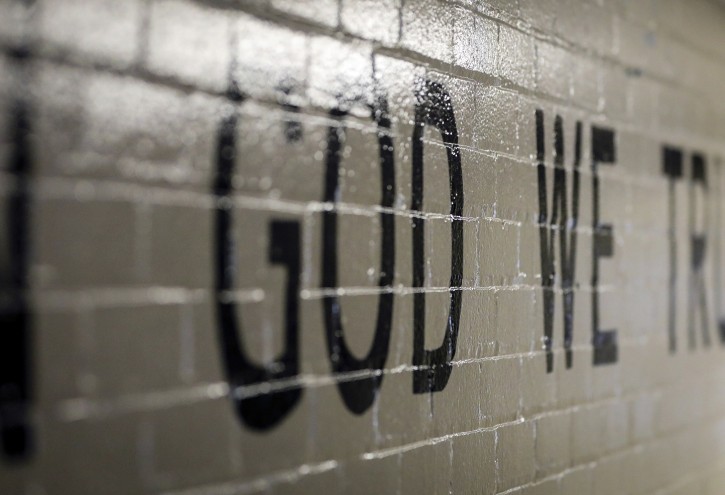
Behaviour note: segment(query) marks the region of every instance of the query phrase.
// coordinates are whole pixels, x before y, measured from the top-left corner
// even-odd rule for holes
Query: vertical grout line
[[[145,201],[134,204],[134,235],[135,239],[134,246],[135,253],[134,253],[136,277],[140,281],[147,283],[151,280],[152,260],[152,232],[153,220],[152,211],[153,207],[150,202]]]
[[[405,2],[407,0],[400,0],[400,4],[398,10],[398,35],[397,44],[400,45],[402,41],[403,37],[403,13]]]
[[[155,0],[143,0],[143,4],[139,7],[139,17],[138,21],[139,25],[138,37],[138,41],[136,49],[135,61],[134,63],[136,70],[143,71],[148,61],[148,55],[150,48],[151,10],[151,2]]]
[[[338,31],[342,31],[343,29],[342,22],[342,18],[343,0],[338,0],[337,3],[337,26],[336,30]]]

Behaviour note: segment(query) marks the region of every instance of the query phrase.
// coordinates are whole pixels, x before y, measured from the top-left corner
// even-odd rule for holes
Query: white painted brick
[[[451,473],[451,456],[452,442],[448,440],[438,443],[422,447],[402,454],[401,467],[401,494],[415,494],[427,491],[434,493],[441,493],[448,490]]]
[[[629,77],[621,68],[605,67],[601,74],[601,91],[600,110],[604,112],[608,117],[614,120],[625,120],[627,113],[627,105],[626,92],[619,90],[627,85]]]
[[[339,1],[333,0],[268,0],[271,7],[278,10],[283,13],[309,21],[318,24],[332,27],[338,25],[339,7]]]
[[[399,288],[412,286],[412,256],[410,256],[412,248],[412,223],[410,217],[401,215],[395,218],[396,253],[395,267],[394,286]],[[408,326],[413,324],[408,322],[408,316],[407,314],[400,319],[399,324]],[[407,298],[401,298],[402,303]]]
[[[387,447],[396,447],[417,442],[423,442],[427,439],[433,437],[433,421],[432,398],[431,394],[413,394],[413,372],[407,372],[392,373],[385,377],[376,408],[375,417],[378,425],[375,430],[380,433],[377,441]],[[411,354],[409,352],[406,359],[410,359]]]
[[[454,60],[457,65],[467,69],[490,75],[494,74],[498,47],[498,26],[493,22],[461,9],[454,22],[453,40]]]
[[[218,91],[225,91],[228,84],[230,64],[230,33],[231,17],[225,12],[208,9],[186,0],[161,0],[152,2],[150,8],[147,66],[154,73],[175,78],[189,84]]]
[[[438,397],[434,396],[432,400],[433,413],[436,424],[435,436],[440,437],[457,433],[474,431],[482,426],[482,413],[485,413],[485,404],[477,394],[466,394],[464,390],[482,389],[487,383],[483,374],[486,368],[478,363],[463,363],[455,366],[445,390],[446,396]]]
[[[549,33],[553,31],[556,21],[558,7],[557,9],[558,2],[555,0],[546,0],[542,1],[536,0],[519,0],[519,4],[521,16],[526,22],[539,29]]]
[[[725,470],[720,468],[708,478],[706,479],[705,484],[705,489],[704,493],[708,495],[713,495],[717,494],[725,482]]]
[[[481,150],[491,152],[500,152],[508,154],[516,154],[518,150],[518,144],[517,119],[511,118],[518,115],[519,100],[514,93],[491,86],[478,87],[476,95],[476,114],[474,122],[476,129],[474,136],[475,146]]]
[[[562,48],[551,44],[542,42],[536,44],[537,56],[537,68],[536,72],[537,76],[536,86],[537,90],[547,95],[566,101],[571,97],[572,71],[571,54]]]
[[[494,159],[482,153],[476,153],[463,149],[461,153],[462,161],[462,173],[465,199],[463,212],[465,217],[493,217],[496,197],[496,175],[493,167]]]
[[[606,101],[607,104],[610,100],[605,100],[601,92],[600,88],[604,87],[609,88],[603,84],[603,79],[601,63],[586,56],[571,55],[573,72],[571,94],[573,104],[584,107],[588,109],[602,111]],[[610,90],[612,95],[616,95],[621,98],[621,91]],[[607,97],[611,94],[607,92]]]
[[[109,397],[138,394],[151,391],[157,391],[184,386],[181,377],[181,357],[180,310],[178,305],[145,305],[135,306],[97,308],[93,313],[94,330],[93,357],[90,363],[90,371],[95,377],[97,395],[101,397]]]
[[[474,9],[487,15],[499,16],[501,15],[518,16],[519,12],[519,1],[503,0],[492,0],[484,3],[476,0],[462,0],[460,3],[470,8]]]
[[[535,316],[533,310],[534,293],[530,290],[512,289],[496,291],[497,337],[496,341],[499,355],[524,353],[531,350],[534,335],[532,330]],[[523,331],[514,331],[520,327]]]
[[[615,55],[626,64],[637,69],[642,69],[657,75],[671,77],[674,73],[673,61],[664,56],[667,51],[668,40],[650,27],[646,27],[623,20],[617,20],[616,27]]]
[[[379,490],[391,493],[396,493],[400,492],[401,479],[401,455],[399,454],[378,459],[360,460],[351,461],[345,464],[343,472],[344,478],[343,489],[340,493],[358,494],[362,495]],[[327,490],[328,486],[323,489]]]
[[[300,403],[287,418],[272,431],[265,435],[250,429],[241,423],[227,397],[212,401],[219,404],[208,404],[215,412],[216,426],[223,427],[227,437],[223,442],[230,449],[224,453],[231,463],[231,468],[237,481],[248,481],[268,478],[274,472],[294,471],[300,466],[308,464],[316,464],[312,449],[313,445],[307,429],[313,418],[310,414],[310,406],[313,402],[310,397],[315,391],[307,389]],[[280,457],[279,452],[286,452]],[[198,433],[204,433],[201,428]]]
[[[358,248],[345,253],[339,253],[338,258],[338,267],[345,267],[344,272],[339,273],[339,287],[378,287],[380,260],[381,228],[379,218],[375,216],[361,215],[350,215],[338,214],[338,243],[350,243]],[[371,309],[364,299],[358,299],[354,305],[359,305]],[[357,318],[351,318],[353,322]]]
[[[90,172],[91,167],[86,166],[81,159],[72,160],[67,155],[80,145],[83,134],[81,130],[83,125],[84,97],[88,90],[89,83],[84,78],[82,72],[51,65],[42,65],[37,70],[34,83],[36,88],[35,109],[36,114],[35,129],[38,137],[43,140],[44,146],[39,148],[37,155],[39,173],[51,175],[73,175],[82,172],[99,174],[98,168]]]
[[[456,494],[495,494],[495,460],[494,456],[495,440],[494,432],[485,431],[457,437],[453,440],[452,475],[452,491]]]
[[[353,475],[348,475],[348,470],[342,471],[340,467],[336,469],[332,469],[304,474],[299,477],[288,480],[283,480],[272,487],[272,492],[275,495],[294,495],[300,493],[318,493],[323,492],[332,493],[366,493],[364,484],[356,484],[344,485],[343,475],[348,476],[357,481],[361,478]],[[381,477],[369,477],[377,483],[381,481]],[[354,490],[363,488],[360,492]],[[397,472],[397,466],[394,472]]]
[[[611,457],[600,460],[593,470],[593,494],[602,494],[621,493],[624,488],[624,480],[621,473],[622,469],[621,459],[618,457]]]
[[[39,8],[39,23],[40,37],[49,49],[69,53],[71,57],[86,59],[106,65],[126,67],[134,63],[138,54],[143,11],[143,3],[139,0],[117,2],[110,0],[95,0],[90,4],[84,0],[43,0]]]
[[[558,400],[557,385],[557,375],[553,373],[546,373],[546,355],[537,347],[537,354],[521,357],[521,402],[522,414],[526,417],[545,411],[554,410]],[[557,352],[554,356],[555,365],[556,369],[562,368],[563,353]]]
[[[569,413],[548,415],[537,419],[535,425],[535,443],[537,475],[541,477],[545,477],[551,474],[563,471],[571,464],[571,417]]]
[[[372,58],[370,46],[362,43],[343,43],[332,38],[319,36],[310,40],[309,94],[315,104],[331,109],[339,105],[346,107],[353,106],[362,115],[369,116],[369,110],[364,106],[364,113],[360,106],[367,104],[372,104],[373,79]]]
[[[446,149],[443,145],[442,136],[433,126],[427,125],[423,135],[423,152],[424,156],[423,165],[423,203],[422,210],[428,213],[433,213],[445,215],[451,212],[449,178],[450,174]]]
[[[425,248],[425,281],[424,285],[427,287],[442,287],[450,285],[452,248],[450,239],[451,235],[451,222],[443,219],[430,219],[425,222],[425,235],[427,236]],[[442,299],[437,300],[440,303],[444,303],[445,298],[448,298],[448,294],[441,294]],[[433,308],[439,308],[437,304],[433,304]],[[465,238],[466,229],[464,230],[464,242]],[[446,308],[444,304],[440,309]],[[440,323],[444,324],[444,320]]]
[[[629,422],[626,404],[615,403],[611,405],[593,406],[573,411],[572,417],[572,454],[574,463],[587,462],[605,453],[615,451],[624,447],[628,441]]]
[[[139,471],[138,442],[141,426],[141,414],[125,414],[114,417],[89,421],[55,422],[47,424],[45,442],[48,452],[42,459],[43,482],[49,486],[62,487],[76,493],[103,491],[110,494],[119,495],[130,491],[140,493],[147,489]],[[95,476],[102,471],[104,476]]]
[[[572,495],[584,493],[591,493],[592,489],[592,471],[585,466],[584,465],[581,469],[573,470],[564,474],[560,482],[560,493],[563,495]]]
[[[41,399],[43,406],[49,406],[60,400],[79,397],[82,393],[82,378],[89,375],[88,363],[84,356],[79,320],[83,318],[80,312],[66,311],[49,311],[40,315],[36,322],[36,327],[38,347],[37,358],[42,367],[38,389],[42,391]],[[62,373],[56,372],[60,368],[64,369]]]
[[[492,426],[513,421],[517,418],[519,403],[520,362],[516,356],[492,360],[486,360],[482,362],[481,371],[484,381],[484,386],[481,393],[481,408],[483,421],[485,426]],[[508,380],[503,380],[501,376],[507,376]]]
[[[40,447],[26,465],[1,463],[0,493],[168,493],[176,495],[239,493],[505,493],[512,495],[607,493],[721,493],[725,402],[714,293],[709,294],[712,346],[687,347],[688,301],[690,158],[696,150],[708,156],[708,198],[718,198],[722,187],[716,158],[723,155],[721,8],[709,1],[667,2],[488,0],[253,1],[139,0],[118,5],[102,0],[41,1],[32,9],[7,1],[0,5],[0,140],[0,297],[14,292],[8,230],[15,218],[10,198],[18,179],[11,171],[19,132],[8,108],[26,95],[30,118],[30,287],[33,344],[31,415]],[[301,400],[278,426],[259,432],[240,421],[228,392],[215,289],[215,188],[221,124],[236,114],[233,188],[234,283],[242,299],[234,315],[243,352],[255,365],[277,371],[289,363],[273,363],[285,347],[284,268],[270,262],[268,230],[272,220],[298,221],[302,229],[298,331],[299,377],[247,385],[235,392],[265,397],[273,387],[305,385]],[[347,127],[341,150],[337,253],[341,331],[352,354],[361,360],[370,350],[378,310],[381,257],[395,256],[389,349],[380,370],[381,386],[370,408],[353,415],[341,400],[339,385],[357,377],[332,372],[324,306],[322,248],[330,127]],[[573,367],[566,368],[559,245],[554,241],[553,372],[546,371],[537,160],[536,110],[543,111],[548,204],[553,193],[554,116],[563,117],[567,190],[572,192],[575,122],[582,122],[583,137],[573,319]],[[451,97],[462,167],[465,223],[461,291],[449,290],[451,266],[450,169],[440,131],[428,123],[424,135],[424,281],[413,288],[411,187],[416,99],[424,78],[442,85]],[[617,165],[599,167],[600,220],[614,225],[615,257],[600,261],[600,327],[617,329],[619,362],[595,367],[592,342],[592,124],[616,130]],[[451,372],[442,391],[414,394],[414,308],[425,292],[424,349],[440,347],[449,318],[451,294],[461,295],[462,308]],[[386,96],[395,161],[395,253],[381,253],[380,152],[370,106]],[[677,352],[668,350],[669,201],[661,154],[664,142],[684,148],[686,167],[676,187]],[[721,270],[708,258],[705,283],[713,288]],[[709,238],[708,253],[721,249]],[[31,57],[19,56],[27,41]],[[350,115],[330,115],[337,107]]]
[[[229,406],[225,400],[199,402],[174,408],[172,412],[165,411],[152,415],[147,429],[142,428],[140,443],[147,449],[148,465],[142,466],[141,470],[145,475],[149,489],[172,489],[178,487],[216,482],[231,478],[234,472],[231,455],[222,456],[216,455],[220,451],[229,453],[231,439],[228,433],[234,418],[229,418]],[[189,428],[189,425],[200,425],[210,421],[204,428]]]
[[[463,291],[462,304],[467,309],[461,313],[461,327],[468,330],[459,334],[459,348],[457,352],[458,359],[476,359],[493,356],[496,352],[496,299],[494,291],[488,290]]]
[[[534,43],[532,38],[521,32],[504,25],[499,25],[499,36],[497,66],[497,75],[516,84],[528,89],[533,89],[535,74],[534,70],[536,61]]]
[[[212,282],[208,267],[212,265],[212,247],[208,240],[212,234],[212,212],[206,208],[163,206],[157,205],[149,208],[149,228],[151,232],[148,251],[150,270],[148,277],[154,284],[198,288],[206,288],[212,286]],[[190,229],[203,234],[194,239],[186,239],[185,233]],[[186,270],[180,272],[176,269],[180,266],[185,266]]]
[[[92,80],[86,95],[88,107],[87,118],[93,130],[87,134],[88,144],[102,155],[122,155],[118,150],[125,149],[136,158],[118,162],[117,166],[128,177],[176,183],[182,182],[203,182],[209,178],[210,160],[218,126],[218,107],[211,99],[199,94],[184,99],[179,93],[127,80],[108,77]],[[137,106],[129,109],[129,101],[134,101]],[[123,111],[133,115],[122,119]]]
[[[527,162],[512,159],[508,157],[499,155],[494,162],[488,164],[489,174],[495,174],[495,204],[491,216],[504,220],[525,223],[519,229],[529,227],[538,215],[538,199],[531,192],[532,188],[538,187],[535,169]],[[521,262],[523,251],[530,246],[521,242],[512,244],[517,246],[517,261]],[[516,265],[521,273],[524,264],[520,263]]]
[[[589,1],[581,2],[574,0],[565,0],[556,3],[556,12],[555,29],[558,35],[584,48],[601,54],[608,55],[612,52],[613,40],[613,19],[611,13],[606,9],[600,7]],[[576,8],[577,16],[566,15]]]
[[[134,267],[136,258],[136,214],[134,205],[129,202],[56,200],[41,202],[36,208],[38,248],[36,252],[36,266],[44,272],[42,286],[68,288],[128,286],[134,283],[136,279]],[[59,250],[54,246],[66,246],[67,249]]]
[[[376,40],[388,45],[395,43],[399,40],[400,24],[400,11],[402,0],[344,0],[341,4],[341,23],[344,30],[369,40]]]
[[[337,385],[325,385],[305,390],[306,398],[310,407],[310,422],[320,426],[313,430],[300,432],[301,435],[306,435],[310,442],[309,459],[315,462],[321,462],[333,459],[352,459],[373,450],[377,437],[375,430],[375,412],[372,408],[359,415],[352,415],[347,412]],[[342,437],[346,438],[345,442],[336,441]]]
[[[18,45],[27,40],[32,31],[30,29],[30,17],[32,12],[31,8],[21,2],[7,1],[0,4],[0,40],[11,45]]]
[[[656,16],[659,25],[679,37],[686,37],[690,43],[709,52],[723,54],[716,44],[709,43],[710,37],[720,32],[718,24],[715,20],[719,14],[718,5],[713,5],[709,2],[697,0],[686,5],[677,2],[667,1],[664,8],[657,9]]]
[[[524,422],[497,428],[496,435],[497,477],[497,491],[504,491],[527,483],[533,480],[535,469],[534,442],[534,426],[532,422]]]
[[[478,278],[478,267],[479,263],[477,250],[463,250],[463,263],[462,286],[464,287],[471,288],[476,287]],[[463,231],[464,239],[474,239],[478,237],[479,221],[467,221],[463,223]]]
[[[307,82],[307,66],[309,57],[308,36],[303,32],[299,32],[251,17],[242,15],[234,27],[237,42],[232,57],[237,63],[233,76],[244,93],[259,97],[276,97],[281,89],[286,89],[298,97],[304,95]]]
[[[402,47],[425,56],[444,61],[450,62],[453,57],[453,19],[457,14],[440,0],[423,0],[412,2],[404,2],[402,10],[402,34],[401,43]]]
[[[285,111],[282,106],[256,104],[250,101],[242,103],[238,113],[236,141],[237,156],[234,178],[235,191],[250,196],[287,201],[310,201],[323,199],[324,185],[322,180],[312,180],[300,185],[296,174],[301,170],[306,170],[311,174],[322,176],[325,172],[324,154],[327,149],[327,136],[332,123],[312,118],[304,112]],[[364,146],[375,142],[375,130],[368,125],[359,130],[360,120],[342,121],[346,129],[345,145],[351,147],[354,152],[342,157],[340,167],[351,172],[340,178],[341,199],[346,203],[365,205],[377,204],[380,200],[380,187],[365,188],[360,185],[367,180],[379,182],[380,171],[377,165],[377,146],[369,151]],[[290,139],[290,132],[296,137]]]
[[[188,303],[182,308],[180,317],[181,323],[182,338],[185,346],[183,350],[181,368],[183,377],[188,381],[198,383],[218,383],[224,379],[223,365],[221,361],[222,357],[219,351],[219,345],[217,329],[218,321],[215,313],[216,307],[208,297],[205,301],[195,304]]]
[[[555,365],[554,373],[558,375],[558,382],[557,386],[559,406],[584,404],[592,398],[592,376],[594,372],[592,364],[592,352],[590,348],[578,348],[573,350],[573,367],[568,369],[565,366],[565,357],[563,351],[556,352],[554,356]],[[554,328],[557,342],[561,342],[563,338],[561,321],[555,321]],[[582,333],[587,330],[584,326]],[[561,314],[560,310],[557,314]]]
[[[136,182],[161,182],[183,184],[206,183],[210,177],[214,146],[220,119],[219,110],[220,104],[210,97],[198,93],[187,97],[177,91],[128,78],[106,75],[92,75],[84,71],[70,70],[59,70],[53,65],[43,66],[38,77],[38,137],[48,144],[37,153],[42,162],[38,167],[50,175],[78,175],[97,178],[120,178]]]
[[[532,485],[523,486],[518,493],[522,495],[544,495],[552,493],[557,493],[559,488],[559,479],[552,479],[536,483]]]

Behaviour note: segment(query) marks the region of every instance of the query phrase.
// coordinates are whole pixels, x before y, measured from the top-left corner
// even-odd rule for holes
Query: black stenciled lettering
[[[285,121],[285,137],[288,142],[299,142],[303,136],[302,122],[296,116],[300,111],[300,107],[288,101],[289,96],[298,85],[299,84],[292,80],[281,83],[278,89],[282,96],[280,98],[280,105],[291,115]]]
[[[439,131],[446,147],[449,174],[451,229],[451,247],[450,308],[443,342],[437,349],[425,350],[425,312],[426,296],[424,290],[414,293],[414,342],[413,365],[417,367],[413,377],[413,393],[437,392],[444,389],[452,371],[451,363],[456,351],[462,296],[461,290],[463,266],[463,221],[460,217],[463,210],[463,190],[461,161],[456,123],[451,98],[444,86],[439,83],[426,80],[421,83],[416,94],[415,123],[412,139],[412,211],[422,212],[424,184],[423,180],[424,154],[423,134],[425,125],[431,125]],[[425,220],[419,216],[412,218],[413,254],[413,285],[415,289],[423,288],[425,280]]]
[[[690,158],[691,170],[688,185],[688,210],[689,260],[687,317],[688,347],[693,350],[696,346],[696,323],[699,318],[702,341],[706,347],[711,345],[710,328],[710,314],[708,308],[708,293],[705,278],[705,263],[708,255],[707,244],[707,231],[710,226],[708,207],[708,188],[707,165],[704,155],[694,152]],[[673,354],[677,349],[676,327],[675,319],[677,308],[676,292],[677,288],[677,257],[676,214],[677,208],[675,187],[676,181],[684,177],[684,154],[681,149],[665,145],[662,149],[663,172],[668,178],[668,205],[669,267],[670,272],[668,300],[669,309],[668,320],[669,350]],[[719,285],[719,275],[715,281]],[[719,252],[717,262],[719,266]],[[721,290],[717,285],[716,290]]]
[[[338,382],[338,387],[346,407],[355,414],[362,414],[372,405],[383,379],[382,373],[388,354],[393,308],[393,293],[389,291],[394,278],[395,244],[394,216],[391,211],[395,196],[395,181],[394,152],[386,101],[382,98],[371,108],[372,116],[376,123],[381,181],[380,219],[382,228],[380,251],[381,263],[378,285],[380,289],[374,338],[368,354],[361,359],[354,356],[345,341],[340,301],[337,295],[327,295],[324,299],[324,313],[328,351],[334,373],[347,373],[359,371],[370,371],[368,375]],[[345,111],[338,109],[331,112],[332,117],[339,120],[339,124],[329,127],[326,161],[325,188],[325,201],[333,204],[323,214],[322,286],[327,289],[336,289],[338,282],[338,262],[337,239],[338,214],[335,206],[341,195],[339,179],[342,146],[347,133],[343,123]]]
[[[609,224],[600,223],[600,190],[598,172],[598,165],[603,164],[614,164],[616,159],[615,135],[613,130],[592,126],[592,215],[593,243],[591,283],[592,293],[592,330],[593,336],[592,343],[594,348],[593,365],[602,365],[616,363],[618,358],[617,330],[600,330],[599,325],[599,259],[603,257],[612,257],[614,252],[613,227]]]
[[[298,300],[300,269],[300,227],[297,221],[274,221],[270,224],[269,237],[269,262],[285,266],[287,275],[285,302],[285,349],[277,359],[262,366],[253,363],[245,349],[240,330],[241,324],[236,304],[230,292],[234,290],[235,248],[232,233],[232,179],[235,167],[237,115],[233,113],[224,119],[220,128],[217,152],[217,166],[214,190],[217,206],[215,213],[215,279],[217,322],[224,367],[237,413],[243,422],[253,429],[264,430],[274,427],[288,415],[301,398],[302,390],[298,384],[286,385],[280,389],[248,397],[241,395],[245,386],[277,380],[290,379],[298,375],[299,367],[298,319]],[[242,96],[232,91],[230,99],[240,101]]]
[[[555,297],[554,284],[555,278],[554,241],[557,231],[559,235],[559,252],[561,268],[561,288],[563,293],[564,329],[564,343],[566,367],[570,368],[573,363],[572,345],[573,333],[573,316],[574,300],[573,283],[575,274],[577,237],[576,231],[579,207],[581,144],[582,122],[576,122],[576,135],[572,193],[572,206],[571,217],[568,213],[566,172],[564,168],[564,147],[563,122],[561,116],[556,116],[554,128],[554,180],[551,216],[548,215],[547,183],[546,178],[544,116],[542,110],[536,110],[537,165],[539,208],[539,225],[543,294],[544,338],[547,372],[553,372],[553,325],[555,310]]]
[[[665,146],[662,150],[663,173],[668,177],[668,227],[669,261],[668,298],[668,326],[669,348],[670,352],[675,352],[677,343],[676,334],[676,315],[677,257],[676,214],[676,200],[675,187],[676,181],[683,176],[683,155],[681,149]]]
[[[17,99],[10,113],[13,149],[11,153],[9,172],[13,175],[15,183],[8,199],[5,221],[7,232],[7,255],[2,257],[8,263],[0,268],[0,281],[3,285],[2,290],[6,299],[0,308],[0,432],[3,452],[7,458],[15,460],[26,459],[33,451],[33,438],[28,409],[31,398],[31,316],[27,293],[28,289],[29,217],[29,202],[28,181],[31,165],[29,108],[26,101]]]
[[[713,260],[715,272],[714,283],[714,306],[717,322],[717,327],[719,338],[721,345],[725,344],[725,319],[722,306],[723,296],[722,273],[722,251],[723,245],[722,240],[723,232],[722,225],[723,217],[722,212],[723,190],[722,185],[724,176],[722,168],[723,165],[721,157],[716,157],[713,169],[716,183],[715,194],[712,194],[710,199],[714,202],[714,220],[713,224],[714,228],[712,235],[715,245],[713,251]]]
[[[694,349],[696,345],[696,332],[695,325],[696,315],[699,313],[703,343],[706,347],[710,345],[709,321],[707,305],[707,295],[704,274],[704,264],[707,253],[707,236],[704,229],[697,230],[698,216],[702,217],[704,227],[708,225],[706,202],[707,194],[707,186],[706,163],[702,154],[692,154],[691,160],[692,170],[689,188],[689,224],[690,246],[690,265],[688,311],[688,342],[690,349]]]

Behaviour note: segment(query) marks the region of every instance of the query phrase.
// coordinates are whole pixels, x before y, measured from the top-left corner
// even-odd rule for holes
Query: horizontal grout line
[[[234,389],[223,381],[187,387],[125,395],[112,399],[91,399],[82,397],[60,400],[55,407],[55,417],[61,422],[71,422],[83,420],[90,420],[127,414],[169,408],[211,399],[216,400],[233,395],[238,399],[244,399],[276,392],[299,388],[311,389],[339,384],[377,376],[388,376],[412,373],[425,367],[406,364],[381,370],[365,370],[334,374],[310,374],[302,373],[294,377],[245,386]],[[526,358],[545,357],[546,351],[542,350],[455,360],[450,363],[454,368],[490,362],[520,360]],[[636,393],[623,393],[599,400],[624,400],[631,397],[663,392],[669,389],[676,389],[681,386],[681,382],[675,382],[664,385],[657,385]],[[572,352],[586,352],[592,349],[591,345],[572,345]],[[633,340],[620,343],[620,347],[644,347],[641,343]],[[557,354],[564,350],[561,346],[552,350]],[[598,401],[589,401],[576,406],[584,406]]]
[[[189,84],[176,81],[172,78],[157,75],[145,70],[119,68],[94,62],[85,62],[51,51],[49,53],[36,51],[33,58],[37,60],[44,60],[81,69],[94,69],[98,71],[104,71],[122,76],[131,76],[138,80],[164,85],[186,92],[200,92],[223,98],[224,92],[215,92],[203,89]],[[569,108],[575,108],[590,115],[602,117],[610,121],[610,117],[600,113],[596,110],[566,100],[518,86],[504,79],[465,69],[446,62],[439,61],[411,52],[415,56],[415,61],[436,67],[446,73],[454,66],[457,73],[468,72],[472,74],[468,79],[478,82],[481,76],[492,79],[496,82],[495,87],[503,87],[502,82],[507,82],[509,87],[515,90],[518,95],[524,96],[529,95],[550,103],[565,105]],[[390,49],[386,52],[384,47],[379,47],[380,52],[403,59],[408,50],[400,48]],[[690,132],[683,128],[686,139],[697,139],[702,137]],[[618,121],[614,118],[613,123],[627,124],[627,120]],[[6,45],[0,47],[8,51],[15,47]],[[273,99],[269,99],[269,103],[279,103]],[[713,137],[710,142],[717,143],[718,141]],[[686,87],[683,87],[689,92],[695,92]],[[458,74],[453,77],[461,78]],[[379,52],[373,49],[374,54]]]
[[[212,287],[200,288],[192,288],[173,286],[152,286],[139,287],[98,287],[78,289],[67,288],[61,289],[34,289],[29,291],[35,304],[42,310],[55,310],[70,307],[91,309],[101,307],[119,307],[130,306],[195,304],[215,301],[216,290]],[[528,284],[448,287],[444,286],[415,287],[400,285],[381,287],[354,286],[334,288],[302,288],[299,293],[300,299],[313,301],[333,297],[377,296],[383,294],[406,296],[417,294],[442,294],[456,292],[550,291],[560,295],[570,292],[577,294],[608,293],[618,293],[621,288],[614,285],[600,284],[595,291],[587,284],[570,288],[550,287]],[[266,290],[261,287],[250,287],[231,290],[221,291],[219,298],[222,302],[233,302],[241,304],[261,303],[266,297]],[[0,291],[0,297],[6,294]]]
[[[317,463],[309,464],[304,464],[295,468],[286,470],[278,471],[263,477],[247,482],[226,482],[220,485],[209,486],[168,491],[162,492],[162,495],[240,495],[265,490],[277,484],[286,482],[291,483],[305,476],[320,474],[339,468],[339,461],[332,460],[328,460]]]
[[[248,481],[234,482],[227,482],[188,489],[163,492],[167,495],[221,495],[242,494],[262,489],[268,489],[279,483],[294,482],[306,475],[313,475],[335,469],[344,469],[346,464],[355,460],[368,461],[395,457],[422,448],[458,438],[485,432],[494,432],[499,429],[556,415],[573,413],[582,408],[581,406],[570,406],[559,411],[541,413],[526,419],[519,419],[502,423],[496,426],[477,428],[472,430],[435,437],[392,448],[366,452],[347,460],[329,460],[311,464],[304,464],[296,468],[273,472]],[[523,488],[531,487],[554,480],[559,480],[572,473],[586,469],[594,469],[598,463],[630,454],[641,453],[646,446],[681,434],[691,428],[691,423],[680,427],[664,431],[659,435],[644,439],[633,445],[628,440],[625,446],[598,456],[596,460],[586,461],[566,467],[558,472],[503,491],[496,491],[497,495],[507,495],[516,493]],[[703,418],[694,426],[699,427],[723,420],[719,415],[714,414],[710,417]],[[598,407],[621,402],[622,398],[614,398],[598,400],[590,407]],[[678,480],[665,486],[677,486],[683,482]],[[645,395],[656,395],[656,393],[634,395],[634,400]],[[719,470],[724,464],[722,460],[717,465]],[[695,475],[687,472],[682,478]],[[664,487],[658,487],[655,492],[660,492]]]
[[[539,227],[539,210],[524,212],[529,217],[528,221],[515,220],[482,214],[478,216],[457,216],[447,213],[429,212],[412,210],[404,207],[388,208],[377,205],[365,205],[341,202],[336,203],[313,200],[307,201],[264,197],[251,195],[243,192],[235,193],[230,199],[224,198],[216,199],[212,193],[176,189],[150,184],[129,183],[102,179],[80,179],[76,177],[41,177],[30,181],[30,194],[34,201],[64,200],[71,199],[78,202],[97,201],[111,202],[120,201],[153,206],[194,207],[211,210],[232,205],[250,210],[276,212],[304,215],[335,211],[342,214],[374,217],[384,214],[391,214],[398,218],[471,222],[494,222],[517,227],[528,226]],[[646,228],[638,225],[634,232],[650,232],[663,235],[667,235],[667,229]],[[566,230],[590,234],[594,230],[589,226],[579,225],[575,228]],[[560,229],[559,225],[548,224],[551,231]],[[621,226],[625,228],[631,223],[625,221]],[[657,182],[658,186],[665,187],[665,182]],[[486,205],[481,205],[482,212]],[[0,177],[6,175],[0,172]]]

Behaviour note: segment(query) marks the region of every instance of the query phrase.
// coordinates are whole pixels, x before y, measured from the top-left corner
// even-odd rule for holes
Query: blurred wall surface
[[[0,0],[0,494],[104,494],[226,495],[231,494],[725,494],[725,5],[709,0]]]

